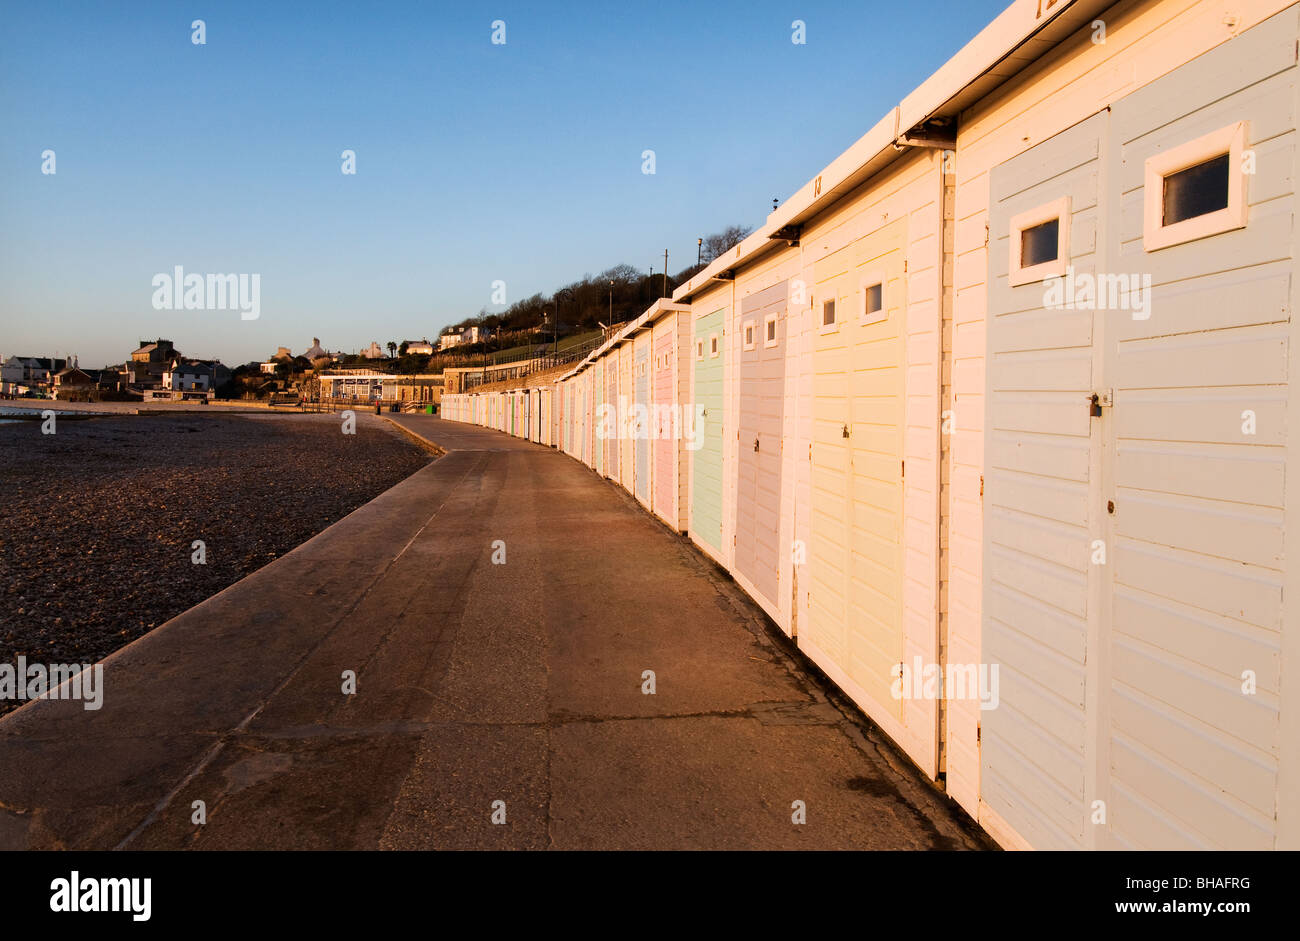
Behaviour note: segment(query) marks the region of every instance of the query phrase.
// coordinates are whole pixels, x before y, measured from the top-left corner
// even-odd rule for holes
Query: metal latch
[[[1093,392],[1089,398],[1089,408],[1091,417],[1100,417],[1102,407],[1113,407],[1113,395],[1111,390],[1106,390],[1099,393]]]

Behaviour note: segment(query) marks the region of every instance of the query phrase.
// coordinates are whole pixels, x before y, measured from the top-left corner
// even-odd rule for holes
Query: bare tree
[[[741,225],[731,225],[719,232],[705,237],[703,241],[702,254],[702,261],[707,264],[741,242],[753,230]]]

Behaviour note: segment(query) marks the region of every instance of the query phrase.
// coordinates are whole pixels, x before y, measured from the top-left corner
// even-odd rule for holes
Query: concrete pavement
[[[763,615],[724,574],[647,514],[625,492],[558,452],[482,429],[415,414],[392,419],[448,453],[282,558],[154,631],[105,660],[103,709],[88,712],[76,701],[36,701],[0,720],[0,848],[245,848],[540,849],[726,848],[948,849],[988,846],[967,821],[883,740],[818,684],[764,624]],[[356,694],[344,695],[342,675],[356,672]],[[806,806],[806,824],[791,823],[795,800]],[[203,801],[207,823],[193,824],[195,801]],[[654,672],[656,693],[643,694],[645,670]]]

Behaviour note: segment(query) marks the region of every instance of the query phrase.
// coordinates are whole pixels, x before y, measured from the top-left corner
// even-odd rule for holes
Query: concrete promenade
[[[106,659],[103,708],[87,712],[79,701],[35,701],[0,720],[0,848],[299,849],[979,848],[986,845],[949,802],[815,680],[765,628],[761,613],[728,578],[609,483],[561,453],[483,429],[416,414],[391,419],[448,453],[298,548]],[[356,695],[342,693],[342,673],[357,674]],[[795,800],[806,806],[806,824],[791,823]],[[654,671],[656,693],[643,694],[643,672]],[[193,824],[195,801],[205,802],[206,824]],[[497,540],[504,543],[505,565],[492,562]]]

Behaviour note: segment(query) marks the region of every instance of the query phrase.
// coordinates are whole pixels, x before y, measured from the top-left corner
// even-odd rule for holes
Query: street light
[[[567,288],[563,288],[555,292],[554,296],[556,320],[556,335],[554,352],[558,359],[558,333],[559,311],[560,298],[565,297],[571,300],[573,299],[573,293],[571,289]]]

